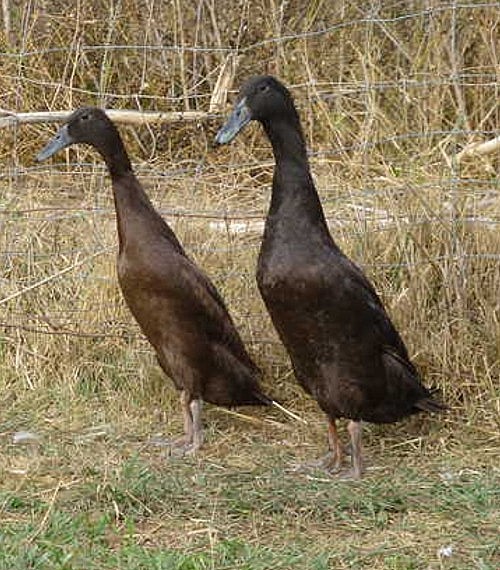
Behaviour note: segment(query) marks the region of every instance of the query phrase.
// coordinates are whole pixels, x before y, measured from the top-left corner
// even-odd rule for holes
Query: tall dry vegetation
[[[234,88],[251,73],[275,73],[291,87],[301,112],[318,187],[335,239],[372,277],[429,383],[441,387],[445,398],[474,422],[498,418],[500,272],[498,154],[457,164],[453,154],[467,143],[492,137],[500,125],[499,82],[498,6],[410,1],[397,2],[233,0],[73,2],[68,16],[68,2],[9,2],[11,18],[1,37],[0,107],[12,111],[70,109],[83,104],[151,110],[206,110],[222,65],[230,55],[238,57]],[[0,270],[1,298],[16,296],[0,304],[0,385],[6,404],[37,394],[117,396],[115,402],[153,402],[163,392],[149,351],[121,299],[114,274],[115,225],[109,181],[95,153],[79,147],[52,165],[35,166],[32,158],[54,129],[43,125],[3,129],[0,144]],[[172,223],[188,252],[205,268],[221,290],[252,352],[266,371],[266,384],[298,407],[305,406],[300,390],[289,380],[288,361],[265,314],[253,278],[262,220],[267,209],[272,167],[270,149],[257,127],[228,149],[213,150],[211,142],[221,116],[199,123],[179,123],[168,127],[122,129],[140,177],[154,201]],[[235,222],[248,231],[235,234]]]

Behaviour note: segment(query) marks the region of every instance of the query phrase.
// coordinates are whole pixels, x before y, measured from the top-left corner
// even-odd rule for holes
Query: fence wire
[[[32,3],[20,3],[19,36],[3,22],[8,49],[0,53],[2,108],[12,112],[68,106],[69,102],[126,106],[138,109],[207,109],[213,86],[224,58],[233,55],[240,63],[229,97],[233,96],[241,79],[252,73],[282,72],[295,98],[305,126],[312,166],[332,232],[374,277],[452,264],[465,282],[471,271],[497,267],[500,259],[498,153],[462,167],[453,158],[468,142],[498,137],[499,93],[498,29],[492,25],[465,45],[462,37],[470,37],[483,19],[498,25],[499,2],[366,2],[359,17],[342,19],[342,9],[308,24],[308,11],[288,2],[290,34],[282,24],[279,35],[253,29],[251,40],[219,38],[218,46],[207,34],[182,43],[171,33],[156,38],[156,43],[124,42],[116,31],[130,25],[123,13],[103,26],[117,42],[95,43],[82,32],[61,46],[59,39],[67,25],[54,17],[51,34],[28,35],[29,22],[51,22],[50,1],[42,14],[34,14]],[[4,130],[0,161],[0,324],[7,338],[20,334],[132,339],[142,338],[116,302],[116,282],[112,267],[115,245],[113,204],[105,169],[90,151],[74,151],[62,162],[34,165],[32,156],[51,131],[43,127],[18,126]],[[268,146],[256,130],[251,137],[250,158],[241,146],[215,158],[207,144],[224,115],[221,110],[206,124],[175,125],[166,132],[139,128],[128,134],[130,145],[141,158],[134,161],[137,173],[163,216],[179,234],[186,247],[223,290],[238,321],[253,322],[252,343],[275,342],[263,330],[261,305],[246,307],[236,302],[239,294],[256,295],[253,273],[268,204],[272,163]],[[384,255],[385,248],[369,249],[389,236],[419,241],[442,233],[450,246],[426,253],[424,247]],[[425,40],[443,52],[433,63],[417,65],[418,57],[432,58]],[[95,285],[105,289],[93,308],[84,289]],[[376,52],[378,40],[393,46],[386,65]],[[417,51],[411,43],[412,24],[423,35]],[[135,65],[129,82],[119,80],[130,61]],[[341,1],[344,11],[352,15],[361,4]],[[442,195],[442,206],[436,211],[436,194]],[[330,49],[351,36],[353,41]],[[436,42],[446,36],[445,48]],[[201,145],[188,142],[199,136]],[[333,74],[328,59],[336,61]],[[320,50],[322,41],[329,51]]]

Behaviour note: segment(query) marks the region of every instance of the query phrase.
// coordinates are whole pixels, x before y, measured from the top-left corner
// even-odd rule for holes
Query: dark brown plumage
[[[249,405],[267,405],[275,403],[259,389],[260,371],[248,354],[221,297],[206,275],[188,258],[173,231],[157,212],[134,174],[127,154],[117,129],[104,112],[96,108],[82,108],[75,111],[56,135],[38,155],[38,160],[44,160],[63,148],[76,143],[87,143],[97,149],[104,159],[110,172],[116,211],[119,245],[117,266],[119,282],[126,302],[145,335],[154,348],[161,367],[180,392],[186,434],[175,443],[189,453],[195,451],[202,445],[201,407],[202,400],[222,406]]]
[[[272,76],[257,76],[249,80],[241,89],[233,113],[217,135],[216,141],[221,144],[229,142],[252,119],[261,123],[271,143],[276,162],[273,179],[272,196],[257,267],[257,281],[263,299],[281,339],[289,353],[297,380],[316,400],[329,419],[329,437],[330,451],[322,464],[331,469],[339,469],[341,461],[341,449],[336,428],[337,418],[350,418],[348,429],[351,437],[353,476],[360,477],[363,470],[360,420],[378,423],[391,423],[422,410],[431,411],[441,410],[445,407],[433,399],[429,390],[424,387],[403,343],[372,285],[359,268],[343,254],[331,237],[311,175],[300,121],[289,91]]]

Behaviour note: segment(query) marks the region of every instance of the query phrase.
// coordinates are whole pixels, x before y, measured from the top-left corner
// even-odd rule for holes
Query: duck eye
[[[263,93],[269,91],[269,86],[267,83],[265,84],[260,85],[259,90],[259,91]]]
[[[91,116],[87,113],[86,113],[82,115],[81,116],[81,120],[83,121],[87,121],[90,117]]]

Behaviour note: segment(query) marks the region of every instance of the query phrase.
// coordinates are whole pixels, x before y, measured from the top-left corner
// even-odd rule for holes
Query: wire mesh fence
[[[460,336],[450,323],[458,319],[480,324],[484,332],[468,338],[469,348],[481,338],[494,337],[500,275],[498,150],[458,162],[456,154],[469,144],[497,138],[500,121],[498,27],[500,2],[375,1],[297,2],[164,2],[130,0],[77,4],[69,17],[62,2],[4,2],[3,48],[0,54],[0,106],[5,117],[28,111],[69,111],[82,103],[143,111],[205,111],[206,118],[163,125],[140,125],[121,129],[138,175],[157,207],[174,229],[188,251],[217,283],[249,344],[278,346],[252,278],[269,199],[272,163],[270,150],[257,127],[230,149],[212,149],[212,138],[226,111],[224,92],[218,108],[210,109],[217,81],[229,60],[232,66],[230,100],[244,78],[255,73],[277,73],[290,87],[301,114],[318,188],[335,239],[370,275],[414,345],[423,347],[423,362],[437,362],[429,343],[439,344],[446,334]],[[105,169],[93,152],[79,147],[51,164],[36,165],[32,158],[53,130],[53,126],[14,123],[0,132],[0,308],[4,369],[26,366],[34,376],[38,365],[64,352],[84,366],[73,339],[120,341],[127,350],[144,351],[144,344],[117,291],[113,262],[116,241],[112,197]],[[434,366],[437,372],[450,362],[450,352]],[[491,363],[496,357],[490,339],[486,359]],[[93,347],[93,361],[105,361],[97,353],[105,344]]]

